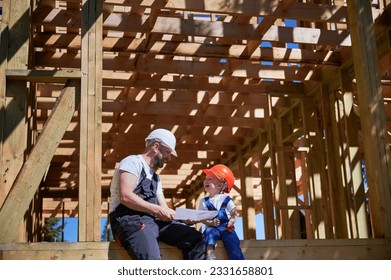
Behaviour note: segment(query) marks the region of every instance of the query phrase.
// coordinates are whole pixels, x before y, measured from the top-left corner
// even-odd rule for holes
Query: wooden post
[[[102,0],[94,1],[82,0],[82,33],[81,68],[82,72],[81,83],[80,127],[80,140],[79,193],[79,241],[100,241],[101,196],[101,175],[102,153],[102,135],[101,131],[102,119],[101,115],[102,111],[102,41],[103,37],[102,29],[103,23]]]
[[[275,227],[273,189],[274,187],[272,173],[272,152],[270,148],[271,144],[268,140],[268,131],[262,131],[260,137],[259,151],[260,165],[260,171],[262,190],[262,210],[264,217],[265,239],[276,239]]]
[[[369,238],[367,213],[366,212],[366,201],[363,176],[361,165],[361,157],[359,149],[358,141],[360,126],[360,118],[355,114],[353,106],[353,98],[352,83],[346,70],[340,72],[343,97],[344,118],[343,119],[344,130],[347,138],[346,157],[345,155],[346,162],[345,171],[347,175],[349,190],[352,190],[352,197],[351,214],[355,216],[355,224],[353,224],[353,238]]]
[[[17,1],[3,0],[3,12],[1,24],[1,52],[0,57],[1,61],[0,74],[1,81],[0,98],[0,171],[0,205],[2,204],[24,162],[26,154],[25,153],[28,145],[27,140],[27,130],[28,128],[26,120],[27,102],[27,83],[24,81],[6,81],[6,77],[5,73],[6,69],[27,69],[28,64],[29,30],[29,20],[30,0],[25,0]]]
[[[282,114],[278,116],[275,123],[276,137],[276,144],[278,175],[278,182],[276,190],[277,211],[281,212],[281,220],[282,228],[281,226],[282,239],[300,239],[299,211],[297,205],[297,189],[295,173],[294,155],[291,140],[284,142],[284,136],[288,137],[293,135],[292,130],[291,108],[288,109],[284,108]]]
[[[344,233],[339,237],[346,238],[352,238],[352,230],[350,220],[352,217],[349,210],[349,197],[350,189],[349,189],[344,166],[345,165],[344,158],[346,154],[344,150],[346,146],[346,139],[341,132],[341,124],[343,117],[343,113],[341,109],[343,105],[334,91],[325,93],[328,97],[330,112],[330,122],[331,126],[329,143],[332,147],[333,154],[331,155],[331,159],[329,163],[334,165],[334,175],[337,181],[331,186],[332,190],[334,205],[337,210],[335,213],[339,213],[334,217],[340,222],[340,232],[337,227],[337,232]]]
[[[243,225],[243,231],[244,239],[247,240],[252,239],[256,239],[255,211],[254,200],[253,184],[251,172],[251,168],[247,167],[244,157],[240,156],[239,157],[240,182],[241,186],[242,209]],[[238,152],[241,155],[241,151]]]
[[[335,158],[338,154],[336,150],[338,147],[338,141],[334,140],[336,136],[333,133],[333,124],[334,122],[332,112],[334,111],[329,107],[333,104],[326,86],[322,85],[321,88],[321,104],[323,119],[323,124],[325,135],[325,144],[326,150],[328,179],[331,203],[331,208],[335,238],[348,238],[348,232],[345,211],[346,209],[344,197],[340,193],[340,189],[342,185],[341,175],[338,163],[341,162]]]
[[[355,72],[357,83],[360,116],[363,135],[364,154],[371,212],[372,216],[373,237],[378,238],[391,238],[391,194],[390,155],[386,122],[379,71],[378,59],[370,1],[362,0],[352,0],[347,2],[348,12],[348,16],[351,34],[353,56]]]
[[[322,112],[317,103],[317,97],[313,98],[307,98],[304,104],[305,119],[306,125],[305,129],[308,140],[309,150],[307,158],[308,158],[309,180],[309,188],[311,204],[311,212],[312,219],[313,237],[318,239],[329,238],[333,238],[334,234],[332,229],[330,197],[329,182],[326,170],[326,163],[325,144],[323,140],[323,124],[321,120],[323,116]],[[320,96],[322,92],[318,91],[318,96]]]
[[[28,103],[28,91],[27,82],[23,81],[7,81],[4,74],[6,69],[27,69],[29,61],[29,37],[30,23],[29,19],[30,11],[30,0],[25,0],[17,1],[5,0],[3,3],[3,13],[1,23],[1,50],[0,61],[1,65],[0,76],[2,80],[0,83],[1,87],[0,94],[0,197],[0,206],[1,206],[10,190],[19,172],[23,165],[30,148],[28,133],[29,126],[27,121]],[[27,239],[25,233],[24,227],[20,223],[20,237],[16,239],[23,242]],[[23,222],[20,219],[18,223]]]

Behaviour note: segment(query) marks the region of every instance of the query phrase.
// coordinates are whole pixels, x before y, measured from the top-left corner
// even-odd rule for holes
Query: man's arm
[[[133,192],[136,186],[138,181],[136,176],[128,172],[120,171],[119,182],[120,202],[129,208],[138,211],[147,213],[152,215],[163,221],[169,221],[173,219],[175,212],[171,209],[145,201]],[[158,198],[159,203],[160,205],[159,196]]]
[[[161,207],[165,208],[169,208],[166,202],[166,200],[164,196],[165,195],[157,195],[158,203]]]

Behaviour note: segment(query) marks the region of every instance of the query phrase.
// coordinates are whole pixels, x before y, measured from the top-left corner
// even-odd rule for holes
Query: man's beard
[[[165,160],[163,158],[161,153],[157,154],[153,159],[153,164],[155,168],[162,168],[165,162]]]

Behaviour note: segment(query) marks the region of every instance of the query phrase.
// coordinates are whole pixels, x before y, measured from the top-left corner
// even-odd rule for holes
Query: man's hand
[[[156,218],[163,221],[171,221],[173,220],[175,215],[175,211],[172,209],[159,206],[159,208],[157,212],[155,214]]]

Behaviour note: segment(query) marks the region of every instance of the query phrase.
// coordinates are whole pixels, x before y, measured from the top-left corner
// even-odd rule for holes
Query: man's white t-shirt
[[[209,198],[209,202],[218,210],[219,210],[222,204],[228,195],[226,194],[218,194],[213,197],[214,198]],[[236,207],[232,199],[227,203],[226,210],[226,211],[228,218],[229,220],[230,218],[230,212]],[[205,198],[202,198],[199,205],[198,210],[209,210],[207,207],[205,200]]]
[[[121,170],[132,174],[139,178],[138,179],[137,186],[143,178],[141,175],[143,167],[146,174],[146,179],[152,180],[153,175],[154,171],[147,163],[141,155],[130,155],[122,160],[119,165],[115,171],[111,184],[110,191],[110,206],[109,213],[113,212],[120,203],[119,182],[119,171]],[[163,195],[162,185],[159,177],[158,181],[157,190],[157,195]]]

